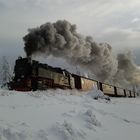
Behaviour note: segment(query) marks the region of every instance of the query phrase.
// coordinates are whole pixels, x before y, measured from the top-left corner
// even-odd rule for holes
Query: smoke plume
[[[128,51],[127,52],[118,54],[117,58],[118,62],[118,70],[115,76],[114,77],[114,83],[119,83],[121,85],[126,85],[124,86],[131,85],[135,85],[140,84],[140,70],[138,66],[134,63],[133,58],[132,52]]]
[[[40,26],[40,27],[35,28],[27,30],[30,32],[22,39],[25,41],[25,45],[24,49],[28,57],[29,56],[39,54],[44,54],[47,56],[52,55],[56,57],[60,57],[65,59],[68,62],[75,65],[75,64],[85,68],[89,70],[101,81],[110,80],[110,79],[114,82],[118,82],[119,75],[123,75],[123,77],[126,81],[126,82],[130,83],[135,81],[133,77],[134,76],[137,69],[137,67],[133,62],[131,59],[130,54],[120,54],[116,58],[112,52],[112,48],[109,44],[105,43],[98,43],[94,41],[92,37],[89,36],[85,37],[78,33],[77,33],[76,29],[76,25],[72,25],[72,24],[65,20],[60,20],[55,23],[51,23],[49,22]]]

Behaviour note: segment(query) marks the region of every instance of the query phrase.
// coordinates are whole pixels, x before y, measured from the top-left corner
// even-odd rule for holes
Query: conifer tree
[[[7,87],[7,83],[10,81],[11,77],[11,70],[9,62],[7,60],[6,56],[3,56],[1,61],[0,68],[0,77],[1,87],[3,88]]]

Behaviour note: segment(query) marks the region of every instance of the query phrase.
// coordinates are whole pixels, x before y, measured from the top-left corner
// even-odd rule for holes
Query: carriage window
[[[63,70],[63,75],[66,76],[65,72]]]
[[[81,81],[83,85],[85,83],[83,79]]]

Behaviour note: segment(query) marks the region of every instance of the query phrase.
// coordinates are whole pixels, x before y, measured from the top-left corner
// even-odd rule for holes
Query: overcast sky
[[[27,33],[27,29],[30,28],[36,27],[47,22],[54,22],[60,19],[62,20],[65,19],[72,23],[77,25],[78,32],[84,35],[89,35],[93,37],[96,42],[106,42],[110,44],[115,50],[130,49],[135,51],[138,58],[139,54],[138,52],[140,49],[140,0],[0,0],[0,56],[5,55],[9,55],[13,57],[13,58],[20,55],[25,55],[23,50],[24,44],[22,39]],[[140,63],[137,57],[137,61],[140,65]]]

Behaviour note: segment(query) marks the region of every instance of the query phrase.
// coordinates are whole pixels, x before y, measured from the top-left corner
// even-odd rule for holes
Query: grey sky
[[[54,22],[60,19],[65,19],[72,23],[77,25],[78,32],[84,35],[89,35],[93,37],[97,42],[106,42],[110,44],[115,50],[129,49],[134,50],[140,50],[140,1],[138,0],[0,0],[0,55],[13,55],[17,56],[23,54],[23,48],[24,44],[21,38],[27,33],[27,29],[30,28],[36,27],[46,22]]]

